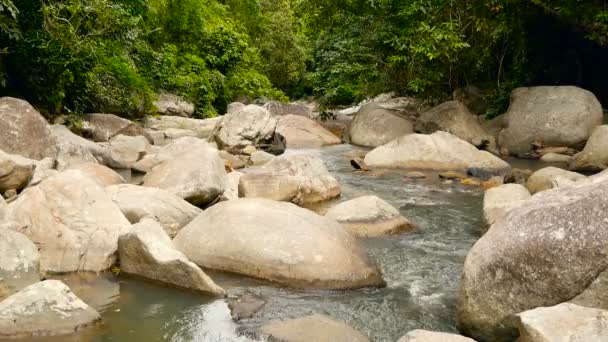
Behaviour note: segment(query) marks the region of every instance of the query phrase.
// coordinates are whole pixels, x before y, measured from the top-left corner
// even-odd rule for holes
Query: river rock
[[[567,163],[571,160],[572,156],[556,153],[551,152],[545,154],[541,156],[540,160],[547,163]]]
[[[407,119],[401,116],[395,111],[381,107],[377,104],[371,103],[363,106],[361,108],[355,116],[349,128],[349,134],[351,143],[362,146],[376,147],[387,143],[397,138],[414,132],[413,124]]]
[[[224,149],[232,153],[238,153],[248,146],[258,147],[262,145],[269,144],[273,142],[277,121],[278,120],[265,109],[256,105],[248,105],[238,112],[225,114],[215,128],[213,135],[215,141],[220,149]]]
[[[151,151],[151,147],[147,139],[142,136],[127,136],[119,134],[111,138],[109,143],[107,156],[105,162],[106,165],[114,168],[125,169],[130,169],[148,153]]]
[[[573,170],[588,171],[600,171],[606,169],[608,166],[608,125],[604,125],[596,128],[587,142],[583,150],[574,156],[570,165],[569,168]]]
[[[546,167],[535,172],[529,177],[526,183],[527,188],[532,194],[549,189],[555,187],[557,177],[562,177],[570,180],[574,182],[586,178],[584,175],[578,173],[565,170],[560,168],[554,167]]]
[[[264,151],[256,151],[251,154],[250,161],[253,166],[258,166],[263,165],[275,158],[275,156],[271,154]]]
[[[40,248],[40,267],[42,272],[55,273],[82,271],[98,272],[109,268],[115,260],[118,236],[122,230],[127,228],[130,224],[105,192],[99,181],[78,170],[67,170],[46,179],[36,186],[25,190],[9,207],[8,218],[16,223],[17,230],[25,235]]]
[[[448,101],[437,106],[428,111],[424,112],[418,119],[415,124],[415,130],[420,133],[429,134],[439,131],[449,132],[463,140],[464,140],[481,149],[486,149],[491,152],[497,153],[496,143],[494,137],[485,131],[478,120],[469,110],[464,104],[458,101]]]
[[[178,129],[187,130],[195,132],[198,138],[207,138],[211,136],[216,125],[221,119],[221,117],[210,118],[206,119],[195,119],[176,116],[169,116],[165,115],[159,117],[147,116],[144,122],[144,126],[149,129],[153,129],[159,131],[163,131],[171,129]]]
[[[154,143],[152,137],[138,124],[126,119],[117,116],[113,114],[106,114],[96,113],[94,114],[87,114],[85,117],[85,121],[83,129],[83,133],[91,138],[94,142],[109,142],[113,137],[118,135],[133,136],[144,136],[150,143]]]
[[[107,187],[106,190],[113,202],[117,205],[128,220],[133,224],[140,222],[143,218],[150,218],[156,220],[170,237],[174,237],[179,230],[201,213],[201,209],[197,208],[186,201],[162,189],[138,186],[129,184],[121,184]]]
[[[527,200],[525,204],[514,209],[490,227],[489,231],[477,241],[466,257],[459,298],[458,319],[459,330],[467,335],[482,341],[512,341],[517,336],[515,314],[538,307],[555,305],[570,300],[586,290],[608,266],[608,251],[605,247],[608,242],[608,231],[605,226],[608,221],[608,174],[601,177],[587,179],[567,188],[558,188],[538,193]]]
[[[197,266],[186,258],[186,256],[174,247],[171,240],[160,225],[154,220],[146,218],[133,226],[130,230],[120,236],[118,243],[121,271],[175,286],[208,293],[221,296],[225,295],[225,291],[217,285]]]
[[[601,104],[591,92],[574,86],[540,86],[542,87],[518,88],[511,93],[511,103],[506,116],[506,127],[499,135],[499,145],[507,148],[511,154],[524,155],[532,150],[532,143],[536,140],[541,140],[545,146],[561,146],[576,147],[586,141],[590,136],[594,128],[602,124],[603,116]]]
[[[56,158],[57,162],[56,166],[57,170],[62,171],[69,168],[70,166],[85,163],[97,163],[103,160],[107,153],[107,150],[93,142],[86,139],[71,132],[67,127],[60,125],[52,125],[51,129],[56,137],[58,142],[58,154]]]
[[[475,342],[474,340],[466,337],[454,334],[449,333],[430,331],[418,329],[409,332],[404,336],[396,342]]]
[[[20,233],[1,227],[0,228],[0,300],[18,291],[27,286],[37,282],[40,280],[39,270],[40,256],[37,248],[27,237]],[[1,220],[4,221],[4,216]]]
[[[222,196],[222,200],[233,200],[239,198],[238,188],[240,180],[244,173],[236,171],[231,171],[233,172],[228,173],[226,177],[226,187],[223,195]]]
[[[183,117],[191,117],[195,109],[194,104],[186,101],[181,97],[174,94],[166,93],[161,93],[156,101],[153,101],[153,104],[156,108],[157,113],[161,115],[171,115]]]
[[[9,97],[0,97],[0,150],[10,154],[16,154],[31,159],[40,160],[46,157],[54,158],[57,153],[57,141],[45,119],[27,101]]]
[[[29,286],[0,302],[0,339],[28,338],[46,336],[64,335],[71,334],[83,327],[91,324],[101,319],[100,315],[75,295],[71,291],[65,284],[57,280],[47,280]]]
[[[239,197],[255,197],[271,199],[279,201],[288,201],[301,205],[329,200],[340,195],[341,191],[339,182],[327,171],[323,162],[319,158],[309,155],[298,154],[294,155],[283,155],[275,158],[266,164],[258,168],[250,170],[240,178],[239,187]]]
[[[400,214],[398,210],[383,200],[375,196],[371,195],[357,198],[339,204],[329,209],[325,216],[335,220],[342,225],[342,227],[356,236],[365,237],[373,237],[394,234],[415,229],[415,226]]]
[[[385,285],[380,272],[370,261],[364,248],[336,222],[290,203],[278,202],[265,199],[237,199],[219,203],[209,208],[179,232],[174,240],[175,246],[190,259],[201,267],[231,272],[268,280],[291,287],[306,288],[343,289]]]
[[[204,206],[219,198],[224,191],[226,179],[225,178],[226,173],[223,162],[219,156],[218,151],[210,148],[196,148],[191,151],[178,155],[171,159],[165,161],[151,169],[145,176],[143,180],[143,186],[161,188],[197,206]]]
[[[365,164],[374,168],[434,169],[439,170],[466,170],[471,176],[482,178],[488,178],[495,175],[505,175],[509,173],[510,167],[508,163],[486,151],[481,151],[471,144],[447,132],[439,131],[429,135],[417,134],[410,134],[394,140],[369,152],[364,159]]]
[[[209,149],[216,150],[213,146],[206,141],[198,138],[190,137],[183,137],[173,141],[166,145],[161,147],[156,151],[152,151],[144,156],[144,157],[137,162],[133,164],[132,168],[140,172],[146,173],[156,166],[157,166],[166,161],[170,160],[183,154],[186,154],[199,149],[205,150]]]
[[[484,218],[487,224],[492,225],[500,218],[506,215],[509,211],[522,205],[531,195],[527,188],[519,184],[504,184],[490,189],[485,192],[483,206]]]
[[[313,113],[309,107],[304,104],[296,102],[288,103],[277,101],[270,101],[263,105],[263,109],[264,108],[269,111],[272,115],[281,116],[290,115],[294,115],[309,118],[311,118]]]
[[[228,104],[226,113],[234,113],[238,112],[243,109],[246,105],[240,102],[233,102],[229,104]]]
[[[263,298],[252,293],[248,291],[242,295],[237,298],[231,299],[228,302],[228,308],[230,309],[232,320],[238,321],[242,319],[246,319],[251,318],[265,306],[267,302]]]
[[[467,85],[453,91],[453,99],[463,104],[469,108],[473,112],[478,115],[482,115],[486,113],[487,108],[487,104],[480,89],[473,85]]]
[[[277,340],[288,342],[368,342],[368,338],[356,330],[345,323],[333,319],[324,315],[315,314],[310,316],[270,323],[261,327],[260,331],[264,334],[268,335]]]
[[[596,342],[608,341],[608,311],[599,309],[584,307],[568,303],[564,303],[551,307],[541,307],[523,312],[518,314],[519,322],[519,332],[520,336],[518,341],[523,342],[558,342],[581,341],[598,341]]]
[[[37,166],[37,162],[33,160],[17,155],[7,154],[0,150],[0,192],[3,193],[9,190],[15,190],[19,191],[26,187],[32,177]]]
[[[70,168],[81,172],[97,182],[103,187],[119,184],[126,183],[122,176],[115,171],[105,166],[100,164],[89,163],[87,164],[81,164],[74,166]]]
[[[340,144],[341,140],[318,123],[306,117],[302,116],[288,114],[278,119],[276,131],[286,139],[286,144],[287,148],[315,148],[329,145]]]

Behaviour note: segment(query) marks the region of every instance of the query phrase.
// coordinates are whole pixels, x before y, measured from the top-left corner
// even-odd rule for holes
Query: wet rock
[[[499,145],[507,148],[514,155],[524,155],[531,152],[534,140],[541,140],[544,145],[574,147],[585,142],[589,137],[594,128],[602,124],[603,115],[601,105],[594,95],[589,91],[572,86],[540,86],[542,87],[518,88],[511,93],[511,103],[506,116],[506,127],[499,135]]]
[[[365,237],[372,237],[388,235],[414,230],[416,227],[400,214],[398,210],[377,196],[364,196],[341,203],[329,209],[325,216],[335,220],[342,225],[342,227],[356,236]]]
[[[383,108],[375,103],[371,103],[361,107],[361,108],[355,116],[350,126],[349,130],[350,142],[356,145],[375,147],[385,144],[397,138],[414,132],[413,124],[397,112],[389,109]]]
[[[46,179],[35,187],[26,189],[16,200],[9,205],[8,218],[16,223],[16,229],[26,236],[40,248],[40,267],[42,272],[55,273],[83,271],[101,271],[110,267],[114,262],[118,237],[121,231],[130,225],[119,209],[111,200],[104,190],[99,181],[78,170],[67,170]]]
[[[101,319],[99,314],[76,296],[71,291],[65,284],[56,280],[47,280],[29,286],[0,302],[0,338],[7,339],[62,335],[71,334],[83,327],[91,324]]]
[[[474,340],[466,337],[454,334],[417,329],[409,332],[404,336],[396,342],[475,342]]]
[[[8,190],[15,190],[19,191],[27,186],[34,173],[34,171],[37,165],[36,161],[22,157],[23,156],[8,154],[0,150],[0,192],[4,193]]]
[[[267,163],[272,160],[275,156],[269,153],[262,151],[256,151],[251,154],[251,156],[250,161],[253,166],[258,166],[263,165]]]
[[[468,178],[469,177],[465,174],[461,172],[453,171],[445,171],[447,172],[442,172],[438,174],[439,179],[459,180],[463,180]]]
[[[570,300],[586,290],[608,266],[608,252],[605,247],[608,242],[608,232],[605,228],[608,221],[608,177],[602,176],[577,182],[574,186],[549,190],[538,193],[494,223],[486,234],[480,238],[469,252],[465,262],[459,298],[458,319],[459,330],[467,335],[482,341],[511,341],[517,336],[515,314],[541,306],[550,306]]]
[[[483,205],[484,217],[487,224],[492,225],[499,219],[507,214],[511,210],[520,206],[525,203],[525,201],[531,197],[531,195],[527,188],[519,184],[505,184],[495,187],[494,187],[485,192]]]
[[[369,152],[366,156],[364,161],[369,167],[376,168],[432,169],[443,170],[466,170],[471,176],[482,178],[490,178],[491,176],[507,174],[511,169],[508,163],[486,151],[481,151],[472,145],[447,132],[438,131],[430,135],[416,134],[410,134],[394,140]]]
[[[333,134],[318,123],[304,116],[293,115],[289,114],[279,118],[277,125],[276,131],[286,139],[286,144],[287,148],[313,148],[337,144],[341,144],[341,139]]]
[[[194,104],[186,101],[179,96],[173,94],[165,93],[159,94],[158,100],[154,101],[153,104],[156,108],[157,113],[161,115],[171,115],[183,117],[191,117],[195,109]]]
[[[589,171],[600,171],[606,169],[608,166],[608,125],[604,125],[596,128],[587,142],[583,150],[572,158],[572,162],[569,166],[570,170]]]
[[[40,280],[39,269],[40,257],[37,247],[24,235],[8,229],[4,227],[0,227],[0,300],[14,293],[31,284],[36,283]],[[4,216],[1,221],[5,221]],[[3,203],[5,207],[7,203]]]
[[[83,129],[84,134],[91,137],[92,140],[96,142],[109,142],[113,137],[118,135],[131,136],[144,136],[150,143],[154,143],[152,137],[138,124],[126,119],[117,116],[113,114],[87,114],[85,117],[85,123]]]
[[[54,158],[57,153],[57,141],[45,119],[26,101],[9,97],[0,97],[0,149],[6,153],[19,155],[29,159],[40,160],[46,157]]]
[[[171,129],[176,129],[187,130],[195,132],[198,138],[207,138],[211,136],[216,124],[222,119],[220,117],[205,119],[195,119],[176,116],[171,116],[163,115],[165,116],[155,117],[149,116],[145,118],[144,127],[162,132]]]
[[[568,303],[564,303],[551,307],[541,307],[520,313],[517,315],[519,319],[519,330],[520,336],[518,340],[522,342],[594,341],[604,341],[608,340],[608,311],[599,309],[584,307]]]
[[[239,197],[256,197],[291,202],[301,205],[324,201],[339,196],[341,192],[340,186],[336,179],[327,171],[324,164],[319,158],[308,155],[284,155],[275,158],[268,163],[256,169],[249,170],[245,175],[240,178],[239,189]]]
[[[571,156],[557,153],[550,152],[543,155],[540,159],[541,161],[549,163],[568,163],[572,157]]]
[[[188,289],[211,293],[220,296],[225,295],[225,291],[217,285],[197,266],[186,258],[186,256],[174,247],[169,237],[157,221],[150,219],[145,219],[135,225],[118,239],[118,248],[121,264],[121,271],[175,286]]]
[[[124,179],[120,174],[113,170],[103,165],[97,164],[78,164],[80,165],[73,166],[69,169],[77,170],[81,172],[97,182],[103,187],[113,185],[126,183]]]
[[[127,169],[131,168],[148,153],[151,151],[150,145],[144,136],[138,136],[134,137],[121,135],[120,134],[111,138],[108,148],[108,153],[105,159],[105,164],[114,168]]]
[[[193,221],[179,232],[174,241],[175,246],[191,260],[201,267],[231,272],[268,280],[291,287],[300,288],[313,288],[342,289],[384,285],[381,274],[371,262],[362,246],[336,222],[293,204],[262,199],[237,199],[219,203],[207,209]]]
[[[415,123],[415,130],[420,133],[427,134],[431,134],[437,131],[443,131],[448,132],[460,138],[481,149],[486,149],[491,152],[497,153],[496,141],[493,136],[486,132],[477,119],[462,102],[454,101],[449,101],[441,104],[422,114]]]
[[[528,179],[526,185],[529,191],[533,194],[542,191],[550,189],[554,187],[556,183],[555,182],[558,176],[572,181],[576,181],[587,178],[583,175],[575,172],[572,172],[555,167],[547,167],[534,172]]]
[[[228,301],[228,307],[230,310],[232,319],[236,321],[243,319],[247,319],[251,318],[265,306],[267,302],[261,297],[254,294],[250,292],[246,292],[246,293],[239,297]]]
[[[106,149],[93,142],[79,136],[71,132],[67,127],[59,125],[54,125],[50,127],[57,139],[58,154],[56,158],[57,162],[56,168],[60,171],[67,169],[71,166],[86,163],[97,163],[103,160],[107,153]]]
[[[174,237],[178,231],[186,225],[201,213],[201,209],[197,208],[186,201],[164,190],[155,188],[145,187],[128,184],[121,184],[107,187],[106,191],[112,200],[120,209],[127,219],[133,224],[140,222],[143,218],[149,218],[158,221],[165,231],[170,237]]]
[[[229,113],[223,116],[215,128],[213,137],[219,148],[232,153],[241,153],[247,146],[259,147],[260,145],[272,143],[276,129],[277,119],[264,108],[254,105],[248,105],[238,112],[234,113]]]
[[[344,342],[369,342],[368,338],[345,323],[333,319],[327,316],[317,314],[309,316],[278,322],[272,322],[260,328],[261,332],[274,338],[280,341],[291,342],[308,342],[312,341],[319,342],[335,342],[339,341]]]

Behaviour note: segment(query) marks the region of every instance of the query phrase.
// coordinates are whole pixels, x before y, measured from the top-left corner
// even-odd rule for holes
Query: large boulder
[[[574,156],[570,161],[569,168],[573,170],[586,171],[600,171],[608,168],[608,125],[604,125],[596,128],[594,130],[582,151]]]
[[[226,174],[223,162],[219,156],[218,151],[211,148],[196,148],[191,151],[178,155],[171,159],[164,161],[150,170],[145,176],[143,180],[143,186],[161,188],[197,206],[207,205],[220,197],[224,193],[226,178]]]
[[[183,137],[178,139],[177,139],[166,145],[161,147],[156,151],[152,151],[144,156],[144,157],[137,162],[133,164],[132,168],[138,171],[146,173],[156,166],[164,162],[172,159],[180,155],[192,152],[193,150],[204,149],[215,149],[207,141],[193,137]]]
[[[375,168],[433,169],[440,170],[466,170],[470,175],[483,178],[495,175],[505,175],[511,170],[508,163],[486,151],[481,151],[471,144],[447,132],[439,131],[429,135],[417,134],[410,134],[394,140],[369,152],[365,157],[364,162],[367,166]]]
[[[70,169],[77,170],[81,172],[90,178],[94,180],[103,187],[119,184],[126,183],[122,176],[113,170],[103,165],[94,163],[87,163],[70,167]]]
[[[71,132],[67,127],[60,125],[54,125],[50,127],[57,138],[57,143],[58,151],[56,168],[61,171],[66,169],[71,166],[86,163],[95,163],[102,162],[107,153],[107,149],[93,142]]]
[[[10,154],[16,154],[31,159],[40,160],[46,157],[54,158],[57,153],[57,141],[46,120],[26,101],[9,97],[2,97],[0,100],[0,150]]]
[[[437,106],[423,113],[418,119],[415,124],[415,131],[425,134],[430,134],[439,131],[445,131],[453,134],[461,139],[466,141],[481,149],[486,149],[492,152],[497,152],[496,142],[493,136],[486,132],[478,120],[469,110],[464,104],[458,101],[448,101]]]
[[[142,136],[127,136],[120,134],[111,138],[108,147],[108,152],[104,161],[106,165],[114,168],[127,169],[131,168],[148,153],[151,152],[151,147],[147,139]]]
[[[349,127],[349,134],[351,143],[363,146],[376,147],[387,143],[397,138],[414,132],[413,124],[407,119],[403,117],[396,111],[384,108],[374,103],[370,103],[361,107]]]
[[[245,148],[249,146],[258,147],[273,143],[277,123],[277,119],[265,109],[256,105],[248,105],[238,112],[225,114],[214,129],[213,137],[219,148],[226,150],[232,153],[239,153]]]
[[[594,128],[602,124],[603,116],[601,104],[591,92],[574,86],[540,86],[542,87],[518,88],[511,93],[511,103],[506,116],[506,127],[499,135],[499,145],[508,149],[510,153],[517,155],[524,155],[530,152],[534,141],[539,140],[546,146],[560,146],[577,147],[588,139]]]
[[[40,281],[39,268],[39,262],[40,256],[37,247],[24,235],[8,229],[0,227],[0,300],[7,296],[16,292],[27,286]]]
[[[339,183],[327,170],[323,162],[319,158],[309,155],[298,154],[279,156],[259,168],[249,170],[240,178],[239,187],[239,197],[255,197],[271,199],[279,201],[289,201],[301,205],[319,202],[331,199],[340,195],[341,191]]]
[[[327,316],[316,314],[314,315],[283,321],[271,322],[261,327],[259,332],[270,336],[278,341],[292,342],[369,342],[367,337],[350,326],[343,322],[337,321]]]
[[[198,138],[207,138],[211,136],[216,125],[222,118],[218,117],[206,119],[195,119],[176,116],[167,116],[166,115],[158,117],[149,116],[145,118],[144,127],[158,131],[164,131],[172,129],[176,129],[187,130],[195,132]]]
[[[191,117],[195,109],[194,104],[186,101],[182,98],[176,95],[168,93],[161,93],[156,101],[153,101],[153,104],[156,108],[157,113],[161,115],[171,115],[183,117]]]
[[[107,142],[115,136],[119,135],[132,136],[144,136],[150,143],[154,143],[152,137],[146,132],[142,126],[129,120],[119,117],[113,114],[106,114],[96,113],[94,114],[87,114],[85,117],[85,121],[83,129],[83,133],[96,142]]]
[[[367,237],[373,237],[394,234],[415,229],[415,226],[400,214],[398,210],[377,196],[369,195],[343,202],[329,209],[325,216],[335,220],[341,224],[345,229],[356,236]]]
[[[404,336],[396,342],[476,342],[469,338],[462,336],[454,334],[439,332],[417,329],[409,332]]]
[[[289,114],[279,118],[276,131],[285,138],[287,148],[314,148],[329,145],[340,144],[341,140],[318,123],[308,118],[301,116]]]
[[[47,280],[29,286],[0,302],[0,339],[28,338],[71,334],[80,329],[101,319],[100,315],[70,291],[69,287],[57,280]]]
[[[541,307],[523,312],[518,314],[519,322],[519,342],[551,342],[592,341],[603,342],[608,341],[608,311],[599,309],[584,307],[568,303],[564,303],[551,307]]]
[[[492,188],[486,191],[484,196],[483,205],[484,218],[487,224],[492,225],[500,218],[506,215],[509,211],[522,205],[531,195],[527,188],[519,184],[511,183]]]
[[[167,191],[156,188],[145,187],[128,184],[121,184],[107,187],[106,190],[112,200],[117,205],[128,220],[134,224],[139,222],[145,218],[150,218],[158,221],[165,231],[170,237],[174,237],[179,230],[201,213],[201,209],[197,208],[186,201]]]
[[[67,170],[46,179],[36,186],[27,189],[13,202],[9,206],[8,219],[16,222],[16,229],[25,235],[40,248],[40,267],[42,272],[55,273],[82,271],[102,271],[114,264],[118,237],[122,231],[131,225],[103,189],[99,181],[78,170]]]
[[[236,199],[219,203],[206,210],[188,225],[180,231],[174,240],[175,246],[191,260],[201,267],[236,273],[269,280],[291,287],[308,288],[343,289],[385,285],[380,272],[370,261],[362,245],[336,222],[290,203],[279,202],[263,199]]]
[[[453,100],[463,103],[466,106],[473,112],[478,115],[485,114],[487,109],[487,104],[481,91],[479,88],[473,85],[467,85],[461,88],[457,88],[452,94]]]
[[[558,178],[563,178],[574,182],[587,178],[583,175],[578,173],[565,170],[560,168],[554,167],[547,167],[536,171],[527,179],[526,185],[528,189],[532,194],[553,188],[558,184]]]
[[[0,150],[0,192],[4,193],[9,190],[15,190],[19,191],[26,187],[32,177],[37,166],[37,162],[34,160],[28,159],[18,155],[7,154]]]
[[[152,219],[146,219],[136,224],[127,232],[120,236],[118,243],[121,271],[150,279],[156,281],[187,289],[210,293],[221,296],[225,295],[225,291],[217,285],[197,266],[186,258],[186,256],[174,247],[171,240],[160,225]]]
[[[555,305],[569,300],[586,291],[608,266],[608,230],[605,225],[608,220],[608,174],[582,181],[570,187],[553,189],[538,193],[497,221],[469,252],[466,258],[459,297],[458,322],[460,331],[481,341],[512,341],[517,335],[515,314],[538,307]],[[605,299],[605,294],[597,298]]]
[[[304,104],[296,102],[288,103],[277,101],[270,101],[262,106],[272,114],[278,116],[291,115],[295,115],[308,118],[312,117],[312,111],[309,107]]]

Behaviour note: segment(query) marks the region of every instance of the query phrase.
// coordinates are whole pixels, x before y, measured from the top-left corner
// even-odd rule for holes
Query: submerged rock
[[[237,298],[228,301],[228,308],[230,309],[232,320],[238,321],[242,319],[246,319],[251,318],[265,306],[267,302],[262,298],[250,292],[246,292],[245,294]]]
[[[12,294],[31,284],[38,282],[40,279],[39,270],[40,256],[37,247],[23,234],[0,227],[0,300],[7,296]]]
[[[397,138],[414,132],[413,124],[407,119],[403,117],[393,110],[384,108],[374,103],[370,103],[361,107],[350,125],[349,134],[351,143],[362,146],[376,147],[387,143]]]
[[[454,334],[449,333],[437,332],[418,329],[409,332],[404,336],[396,342],[475,342],[474,340],[466,337]]]
[[[100,315],[75,295],[71,291],[65,284],[56,280],[47,280],[29,286],[0,302],[0,338],[25,338],[45,336],[65,335],[73,333],[79,329],[101,319]]]
[[[118,243],[121,271],[175,286],[210,293],[221,296],[225,294],[224,290],[218,286],[197,266],[186,258],[186,256],[174,247],[169,237],[158,223],[151,219],[145,219],[136,224],[124,234],[120,236]]]
[[[340,144],[342,140],[333,134],[318,123],[310,119],[303,116],[293,115],[287,115],[279,118],[276,131],[285,138],[287,148],[314,148],[329,145]]]
[[[268,280],[296,288],[313,288],[342,289],[384,285],[380,272],[371,262],[362,246],[336,222],[293,204],[262,199],[238,199],[219,203],[206,210],[193,221],[179,232],[174,240],[175,246],[190,259],[202,267],[237,273]]]
[[[398,210],[383,200],[375,196],[363,196],[358,198],[341,203],[329,209],[325,216],[335,220],[343,226],[345,230],[349,231],[356,236],[367,237],[371,237],[395,234],[402,232],[414,230],[416,227],[400,214]]]
[[[499,219],[507,214],[509,211],[522,205],[531,195],[527,188],[519,184],[504,184],[490,189],[485,192],[483,206],[484,218],[487,224],[492,225]]]
[[[556,180],[560,177],[574,182],[587,178],[583,175],[575,172],[572,172],[555,167],[546,167],[535,172],[529,177],[526,183],[527,188],[532,194],[553,188],[556,186]]]

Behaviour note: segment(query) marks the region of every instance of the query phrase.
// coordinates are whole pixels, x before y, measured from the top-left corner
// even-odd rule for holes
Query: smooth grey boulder
[[[32,178],[37,167],[37,161],[26,158],[19,155],[8,154],[0,150],[0,192],[4,193],[9,190],[15,190],[19,191],[26,187]]]
[[[475,342],[474,340],[466,337],[454,334],[449,333],[430,331],[418,329],[409,332],[404,336],[396,342]]]
[[[95,113],[85,115],[85,120],[82,132],[96,142],[109,142],[113,137],[118,135],[133,136],[144,136],[150,143],[154,143],[152,137],[147,133],[143,127],[138,124],[131,121],[112,114]]]
[[[291,342],[369,342],[367,337],[345,323],[333,319],[324,315],[315,314],[313,315],[284,321],[272,322],[260,328],[260,332],[280,341]]]
[[[107,146],[108,152],[104,159],[104,163],[112,168],[127,169],[131,168],[147,154],[152,151],[151,147],[147,139],[142,136],[127,136],[119,134],[110,139],[108,147]]]
[[[151,169],[145,176],[143,180],[143,186],[163,189],[197,206],[203,206],[209,204],[219,198],[225,190],[226,174],[223,162],[219,156],[218,151],[211,148],[196,148],[191,151],[178,155],[171,159],[165,161]]]
[[[351,143],[362,146],[376,147],[387,143],[395,139],[408,134],[414,133],[414,128],[412,123],[407,119],[398,114],[398,112],[390,109],[384,108],[375,103],[370,103],[361,107],[355,116],[349,128],[349,134]]]
[[[496,156],[486,151],[480,151],[476,147],[448,132],[439,131],[429,135],[413,134],[404,136],[372,150],[365,156],[364,163],[368,166],[374,168],[391,168],[445,170],[466,170],[468,174],[481,178],[489,178],[496,175],[504,176],[510,172],[511,168],[508,163]]]
[[[253,166],[258,166],[263,165],[275,158],[275,156],[267,152],[263,151],[256,151],[251,154],[250,161]]]
[[[81,172],[90,178],[94,180],[103,187],[113,185],[126,183],[123,177],[115,171],[103,165],[94,163],[87,163],[85,164],[80,164],[75,166],[71,166],[70,169],[77,170]]]
[[[207,138],[211,136],[216,125],[221,119],[221,117],[210,118],[206,119],[197,119],[164,115],[159,117],[147,116],[143,125],[147,128],[163,132],[167,130],[176,129],[187,130],[195,132],[198,138]]]
[[[320,202],[334,198],[340,195],[341,191],[340,185],[337,181],[327,170],[323,162],[319,158],[309,155],[296,154],[292,155],[283,155],[275,158],[266,164],[258,168],[248,170],[239,180],[239,197],[253,197],[292,202],[301,205]]]
[[[589,171],[600,171],[606,169],[608,166],[608,125],[603,125],[594,129],[584,148],[581,152],[574,155],[569,166],[570,170]]]
[[[356,236],[365,237],[372,237],[388,235],[414,230],[415,226],[402,216],[398,210],[377,196],[370,195],[360,197],[347,201],[341,203],[329,209],[325,215],[327,217],[335,220],[342,225],[343,228]]]
[[[312,118],[312,111],[309,107],[304,104],[296,102],[288,103],[277,101],[270,101],[262,106],[267,110],[273,115],[280,116],[291,115],[295,115],[308,118]]]
[[[481,341],[512,341],[517,335],[515,314],[538,307],[555,305],[573,299],[590,288],[608,266],[608,251],[605,247],[608,242],[608,174],[580,181],[570,187],[553,189],[538,193],[527,200],[525,204],[512,210],[490,227],[489,231],[477,241],[466,257],[460,291],[458,309],[458,328],[465,334]],[[597,296],[598,304],[605,307],[608,303],[602,303],[606,295]]]
[[[225,291],[217,285],[197,266],[186,258],[186,256],[174,247],[171,240],[160,225],[154,220],[147,218],[136,224],[119,238],[118,243],[121,271],[139,276],[174,286],[209,293],[220,296],[225,296]]]
[[[262,145],[273,143],[277,122],[277,118],[271,114],[265,109],[256,105],[248,105],[240,111],[224,115],[216,126],[213,134],[213,138],[219,148],[232,153],[238,153],[248,146],[258,147]]]
[[[102,162],[107,153],[106,148],[102,147],[95,143],[73,133],[66,127],[61,125],[60,125],[52,125],[51,129],[56,137],[57,141],[58,153],[56,158],[57,162],[56,169],[60,171],[67,169],[71,166],[86,163],[95,163]]]
[[[101,319],[100,315],[75,295],[71,291],[65,284],[57,280],[47,280],[29,286],[0,302],[0,339],[30,338],[35,337],[65,335],[71,334],[83,327],[90,325]]]
[[[494,224],[499,219],[504,216],[510,211],[520,206],[525,203],[525,201],[531,197],[531,195],[527,188],[519,184],[512,183],[508,184],[504,184],[487,190],[484,195],[483,208],[485,222],[490,225]]]
[[[20,233],[1,227],[0,228],[0,300],[18,291],[27,286],[40,281],[39,267],[40,261],[40,256],[37,248],[27,237]],[[1,220],[4,221],[4,216]]]
[[[276,130],[276,132],[280,134],[285,138],[287,148],[315,148],[330,145],[341,144],[341,139],[336,136],[315,121],[303,116],[288,114],[278,119]]]
[[[559,177],[575,182],[586,178],[586,176],[578,173],[565,170],[560,168],[554,167],[547,167],[536,171],[527,179],[526,186],[530,192],[530,193],[534,194],[538,192],[550,189],[556,187],[558,178]]]
[[[604,342],[608,341],[608,311],[600,309],[579,306],[574,304],[567,303],[563,303],[552,307],[541,307],[523,312],[518,314],[519,322],[519,342],[556,342],[587,341]]]
[[[50,126],[40,113],[33,108],[29,103],[23,100],[9,97],[0,97],[0,150],[10,154],[16,154],[29,159],[40,160],[46,157],[54,158],[57,153],[57,142],[56,138],[52,132]]]
[[[574,86],[539,86],[541,87],[519,88],[512,91],[511,98],[511,103],[505,118],[506,126],[499,135],[499,145],[508,149],[511,154],[524,155],[532,151],[532,142],[539,140],[546,146],[559,146],[576,147],[586,141],[590,136],[594,128],[602,124],[603,116],[601,104],[591,92]]]
[[[231,272],[268,280],[291,287],[300,288],[348,289],[384,285],[380,271],[371,263],[366,252],[353,236],[348,233],[336,222],[290,203],[272,201],[265,199],[241,199],[217,203],[206,210],[178,233],[173,242],[187,257],[201,267]]]
[[[183,98],[174,94],[166,93],[161,93],[156,101],[153,101],[153,104],[156,108],[157,113],[161,115],[173,115],[183,117],[191,117],[195,110],[195,105],[183,99]]]
[[[569,163],[572,158],[571,156],[563,154],[550,152],[545,154],[541,156],[540,160],[544,162],[551,163]]]
[[[415,130],[420,133],[427,134],[431,134],[438,131],[443,131],[448,132],[460,138],[481,149],[486,149],[493,153],[498,153],[495,139],[491,134],[487,133],[478,120],[469,110],[464,104],[458,101],[447,101],[421,114],[415,124]]]
[[[144,157],[132,165],[132,168],[140,172],[146,173],[156,166],[164,162],[199,149],[216,149],[206,141],[195,137],[183,137],[175,140],[166,145],[161,147],[156,151],[152,151],[144,156]]]
[[[40,248],[40,272],[51,273],[58,273],[82,271],[98,272],[109,268],[115,261],[118,236],[130,224],[107,194],[99,181],[78,170],[67,170],[46,179],[36,186],[26,189],[15,201],[10,204],[7,216],[9,220],[16,222],[16,230],[25,235]]]
[[[106,187],[106,191],[112,200],[120,209],[126,218],[133,224],[137,223],[146,218],[150,218],[160,223],[165,231],[170,237],[174,237],[180,229],[186,225],[202,212],[202,210],[173,194],[161,189],[139,186],[128,184],[120,184]]]

